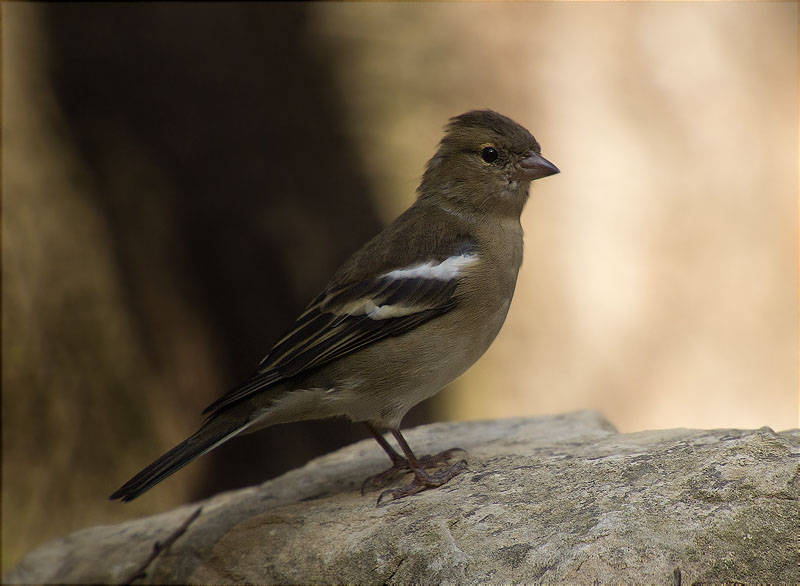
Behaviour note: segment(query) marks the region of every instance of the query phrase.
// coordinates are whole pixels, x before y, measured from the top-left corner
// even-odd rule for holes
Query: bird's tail
[[[110,500],[120,499],[125,502],[133,500],[184,466],[242,432],[250,426],[252,422],[248,419],[243,418],[238,421],[231,421],[224,418],[212,417],[194,434],[164,454],[137,474],[111,495]]]

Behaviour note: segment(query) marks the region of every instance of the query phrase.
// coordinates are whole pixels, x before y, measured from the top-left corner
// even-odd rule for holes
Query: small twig
[[[681,586],[682,580],[682,575],[681,571],[679,567],[675,567],[673,571],[673,586]]]
[[[130,574],[128,578],[121,583],[124,586],[132,584],[135,580],[146,577],[146,571],[149,566],[162,552],[166,550],[182,535],[186,532],[188,528],[199,516],[202,510],[202,506],[196,510],[162,543],[158,541],[154,543],[152,551],[146,560],[135,570]]]

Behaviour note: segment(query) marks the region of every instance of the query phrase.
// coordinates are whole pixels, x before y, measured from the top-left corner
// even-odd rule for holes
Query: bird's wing
[[[276,344],[262,361],[256,374],[242,385],[232,390],[207,408],[203,413],[214,413],[275,383],[313,368],[322,366],[387,337],[400,335],[413,329],[433,318],[451,310],[456,304],[456,288],[465,271],[479,259],[473,250],[466,250],[439,261],[433,260],[389,271],[374,277],[331,286],[315,299],[297,320],[293,329]]]

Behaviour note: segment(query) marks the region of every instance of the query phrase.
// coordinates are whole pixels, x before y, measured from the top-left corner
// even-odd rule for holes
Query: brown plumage
[[[397,499],[446,482],[463,469],[463,462],[433,474],[425,470],[450,458],[452,452],[417,460],[398,430],[401,420],[410,408],[434,394],[469,368],[489,347],[505,320],[522,260],[523,234],[519,221],[532,181],[559,171],[540,155],[540,146],[526,129],[496,112],[486,110],[469,112],[452,119],[436,153],[427,165],[413,205],[345,262],[296,322],[295,327],[275,344],[251,378],[207,407],[208,420],[193,436],[169,451],[115,492],[111,499],[131,500],[186,464],[236,435],[279,423],[343,415],[366,424],[394,463],[389,473],[408,469],[415,475],[410,485],[382,493]],[[401,457],[378,432],[389,428],[404,453]]]

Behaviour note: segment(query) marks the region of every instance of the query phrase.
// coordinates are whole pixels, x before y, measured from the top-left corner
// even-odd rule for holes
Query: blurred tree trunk
[[[32,544],[78,526],[156,510],[170,504],[262,481],[367,434],[347,422],[313,422],[284,426],[238,439],[128,508],[103,501],[114,488],[201,423],[201,408],[247,376],[347,255],[382,228],[343,123],[326,64],[319,61],[304,41],[307,5],[194,5],[190,10],[179,4],[84,5],[55,3],[6,9],[18,33],[9,40],[12,75],[20,78],[7,110],[4,151],[9,152],[4,190],[4,450],[4,506],[4,533],[17,535],[13,558]],[[66,511],[56,520],[43,502]]]

